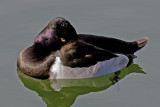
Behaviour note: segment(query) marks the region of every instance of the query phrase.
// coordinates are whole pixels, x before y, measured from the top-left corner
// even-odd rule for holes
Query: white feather
[[[117,53],[118,57],[112,58],[109,60],[102,61],[97,63],[96,64],[89,67],[77,67],[73,68],[65,66],[63,66],[61,61],[59,57],[56,57],[56,61],[55,62],[52,66],[50,72],[51,70],[51,74],[50,78],[53,79],[75,79],[90,78],[106,75],[117,71],[121,69],[126,67],[129,61],[128,57],[124,55],[118,54]]]

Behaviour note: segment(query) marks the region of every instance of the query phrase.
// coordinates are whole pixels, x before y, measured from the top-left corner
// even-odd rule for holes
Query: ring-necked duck
[[[140,49],[146,45],[148,38],[146,37],[142,39],[132,42],[128,42],[117,39],[100,36],[81,34],[77,34],[74,28],[68,21],[61,17],[57,17],[50,22],[40,33],[34,40],[33,45],[24,50],[19,54],[18,58],[17,65],[20,70],[27,75],[38,78],[42,78],[63,79],[71,79],[86,78],[90,78],[105,75],[110,73],[115,72],[125,67],[131,63],[134,56],[133,53]]]

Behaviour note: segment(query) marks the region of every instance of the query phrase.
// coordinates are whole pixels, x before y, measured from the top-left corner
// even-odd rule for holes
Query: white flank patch
[[[53,73],[52,74],[51,76],[53,76],[49,78],[55,78],[55,80],[57,76],[61,71],[62,66],[63,66],[61,61],[59,57],[56,57],[55,62],[51,67],[51,70],[49,70]]]
[[[56,57],[56,61],[55,62],[52,66],[51,69],[51,73],[50,78],[53,79],[75,79],[90,78],[106,75],[120,70],[121,69],[126,67],[129,61],[128,57],[124,55],[118,54],[117,53],[118,57],[113,58],[109,60],[102,61],[97,63],[96,64],[89,67],[77,67],[73,68],[65,66],[63,66],[61,61],[59,57]]]

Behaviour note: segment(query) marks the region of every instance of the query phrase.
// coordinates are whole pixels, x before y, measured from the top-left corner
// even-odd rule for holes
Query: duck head
[[[72,40],[76,40],[78,37],[76,31],[72,25],[71,25],[69,21],[65,20],[66,19],[59,17],[57,17],[53,19],[39,34],[34,40],[34,41],[33,45],[34,44],[37,50],[43,50],[54,51],[61,48],[61,47],[67,43]]]

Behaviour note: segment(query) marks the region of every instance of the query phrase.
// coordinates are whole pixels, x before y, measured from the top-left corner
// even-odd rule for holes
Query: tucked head
[[[77,34],[74,28],[69,22],[70,21],[64,20],[66,19],[59,17],[57,17],[53,19],[40,33],[34,40],[34,44],[38,47],[43,48],[58,48],[63,45],[67,43],[68,41],[72,40],[76,40],[77,38]]]

